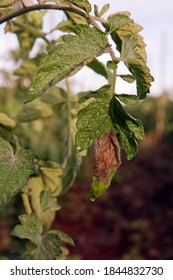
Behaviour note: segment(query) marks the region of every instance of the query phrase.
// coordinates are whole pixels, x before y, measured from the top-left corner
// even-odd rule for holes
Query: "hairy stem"
[[[53,4],[38,4],[30,6],[25,6],[19,9],[9,13],[5,15],[0,18],[0,24],[1,24],[10,20],[14,18],[29,12],[39,10],[56,10],[73,12],[85,18],[95,27],[99,28],[99,27],[95,21],[95,20],[106,23],[105,22],[105,21],[101,19],[90,15],[86,13],[79,8],[78,8],[73,5],[69,5]]]

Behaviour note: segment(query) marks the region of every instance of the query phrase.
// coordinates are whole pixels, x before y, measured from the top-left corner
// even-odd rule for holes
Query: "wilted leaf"
[[[117,169],[121,163],[121,151],[120,147],[119,142],[116,135],[112,132],[110,131],[105,134],[101,137],[96,139],[94,143],[94,151],[95,155],[94,160],[94,167],[93,182],[91,187],[90,196],[90,200],[94,200],[104,194],[108,187],[109,187],[111,180]]]
[[[1,192],[0,201],[0,208],[2,209],[9,200],[18,192],[24,187],[30,175],[36,172],[35,167],[33,154],[29,151],[20,146],[16,143],[16,147],[14,148],[6,141],[2,138],[0,136],[0,175],[1,173],[0,180],[0,194]]]
[[[29,94],[26,98],[25,102],[31,101],[39,96],[49,87],[54,85],[58,82],[65,78],[69,77],[77,72],[85,65],[92,61],[95,57],[100,55],[106,51],[108,44],[107,36],[101,31],[95,28],[90,27],[86,25],[78,25],[75,29],[76,35],[64,35],[63,38],[64,42],[57,45],[52,48],[49,54],[43,61],[41,65],[35,75],[32,84]],[[97,40],[94,39],[97,38]]]
[[[42,225],[38,217],[33,213],[29,214],[31,215],[23,215],[19,216],[19,219],[21,223],[21,225],[17,225],[13,230],[11,233],[11,235],[15,236],[22,239],[27,239],[34,243],[36,245],[40,243],[41,236],[42,230]]]

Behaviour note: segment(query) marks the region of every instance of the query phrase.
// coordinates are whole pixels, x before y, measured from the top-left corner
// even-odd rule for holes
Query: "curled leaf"
[[[96,139],[94,143],[94,151],[95,155],[93,181],[91,188],[90,196],[90,200],[94,200],[102,195],[106,191],[109,186],[111,182],[111,180],[117,169],[120,166],[121,162],[121,151],[117,137],[112,131],[110,131],[106,133],[101,137]]]

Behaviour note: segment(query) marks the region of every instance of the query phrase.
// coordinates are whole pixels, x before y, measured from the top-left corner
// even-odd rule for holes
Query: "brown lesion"
[[[106,184],[108,183],[112,174],[112,173],[116,172],[116,171],[119,166],[121,162],[120,157],[120,148],[118,140],[116,134],[111,131],[110,131],[106,133],[101,137],[96,139],[94,143],[94,151],[95,155],[94,168],[94,174],[93,174],[97,179],[99,181]]]

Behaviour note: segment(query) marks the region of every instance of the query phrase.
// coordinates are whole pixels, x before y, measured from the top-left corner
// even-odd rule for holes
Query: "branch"
[[[26,6],[20,9],[16,10],[1,17],[0,18],[0,24],[1,24],[10,20],[14,18],[29,12],[39,10],[61,10],[73,12],[79,14],[87,19],[91,18],[87,14],[79,9],[80,8],[65,5],[55,4],[35,4],[37,5],[27,6]]]

